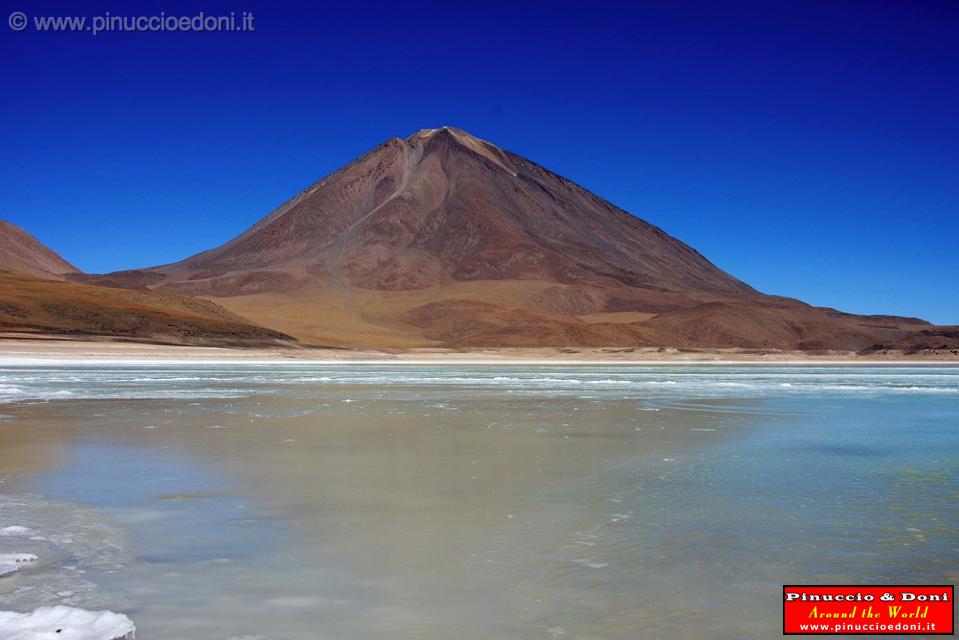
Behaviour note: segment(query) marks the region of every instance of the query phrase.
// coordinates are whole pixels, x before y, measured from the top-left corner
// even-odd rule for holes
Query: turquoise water
[[[678,638],[766,638],[780,635],[782,583],[956,583],[959,564],[959,368],[942,367],[552,366],[272,365],[81,366],[62,364],[0,367],[0,527],[26,527],[30,535],[0,535],[0,552],[35,552],[40,562],[0,581],[0,609],[26,611],[50,603],[124,611],[137,623],[139,638]]]

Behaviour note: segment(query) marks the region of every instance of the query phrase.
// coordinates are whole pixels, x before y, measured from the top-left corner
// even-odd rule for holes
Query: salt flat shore
[[[400,351],[306,347],[234,348],[165,345],[109,340],[86,340],[55,336],[22,338],[0,336],[0,365],[62,360],[91,362],[231,362],[374,362],[440,364],[444,363],[483,364],[505,363],[516,364],[717,364],[860,364],[959,365],[959,355],[949,351],[914,353],[884,352],[865,355],[838,351],[811,353],[796,351],[767,351],[738,349],[610,348],[563,348],[415,349]]]

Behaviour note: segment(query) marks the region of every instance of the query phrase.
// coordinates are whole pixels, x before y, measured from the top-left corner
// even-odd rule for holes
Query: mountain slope
[[[253,325],[211,302],[174,295],[85,285],[37,278],[27,275],[0,271],[0,332],[27,334],[34,333],[115,337],[139,341],[211,346],[268,346],[293,343],[291,338],[279,332]]]
[[[915,319],[891,318],[875,321],[762,294],[716,267],[693,249],[668,234],[536,164],[460,130],[445,128],[423,130],[405,139],[393,138],[307,189],[230,242],[177,263],[92,278],[98,284],[145,288],[205,297],[258,322],[311,341],[354,346],[393,347],[432,346],[684,346],[798,349],[862,349],[886,340],[899,340],[930,325]]]
[[[33,236],[23,229],[7,221],[0,220],[0,270],[10,271],[27,274],[42,278],[62,280],[65,274],[78,273],[78,269],[69,263],[52,250],[41,243]]]
[[[77,269],[21,228],[0,220],[0,332],[25,334],[48,333],[66,335],[116,337],[129,340],[215,346],[263,346],[293,343],[292,338],[280,332],[254,325],[210,301],[152,291],[98,287],[63,281],[84,278]]]

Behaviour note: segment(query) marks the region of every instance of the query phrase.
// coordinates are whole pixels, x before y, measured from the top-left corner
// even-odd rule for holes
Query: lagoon
[[[0,366],[0,532],[0,553],[34,553],[40,560],[0,580],[0,610],[21,611],[58,604],[123,612],[136,622],[138,639],[438,638],[767,638],[781,634],[782,584],[943,584],[959,582],[959,369],[955,367],[777,366],[599,366],[332,364],[99,364],[63,363]]]

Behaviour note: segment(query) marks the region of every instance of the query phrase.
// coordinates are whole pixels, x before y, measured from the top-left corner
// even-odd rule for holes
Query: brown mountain
[[[93,278],[99,284],[144,288],[210,298],[241,315],[309,341],[328,344],[383,347],[444,346],[619,346],[734,347],[794,349],[857,349],[903,340],[932,326],[917,319],[855,316],[762,294],[718,268],[689,246],[547,169],[460,130],[444,127],[390,140],[307,189],[229,243],[177,263]]]
[[[51,334],[90,337],[100,336],[134,341],[203,346],[268,346],[293,344],[293,339],[277,331],[256,326],[211,302],[182,296],[148,291],[120,289],[57,281],[4,271],[0,275],[0,331],[25,337],[35,334]]]
[[[62,281],[68,277],[75,279],[83,276],[76,268],[24,230],[8,222],[0,221],[0,331],[10,334],[49,334],[117,337],[132,340],[180,344],[222,346],[261,346],[293,343],[292,339],[280,332],[254,325],[210,301],[159,292],[100,287]]]
[[[60,280],[64,279],[64,274],[79,273],[78,269],[69,263],[56,253],[41,243],[32,235],[18,226],[7,221],[0,220],[0,270],[10,271],[27,274],[43,278]]]

